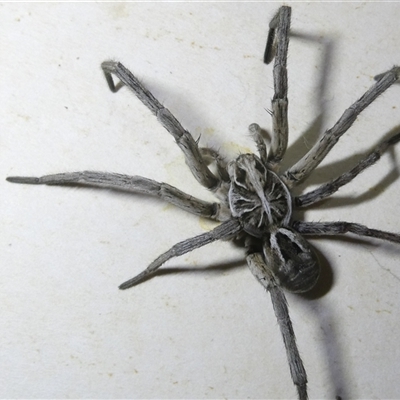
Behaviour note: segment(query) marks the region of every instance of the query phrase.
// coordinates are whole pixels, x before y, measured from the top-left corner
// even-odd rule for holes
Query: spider
[[[246,260],[250,270],[270,294],[275,314],[282,334],[291,375],[300,400],[307,399],[307,375],[297,347],[284,290],[296,293],[308,292],[316,284],[320,271],[317,257],[304,236],[337,235],[349,233],[400,243],[400,235],[366,227],[360,224],[340,221],[330,222],[307,222],[293,219],[293,212],[298,208],[311,205],[331,195],[377,161],[388,147],[400,142],[400,132],[384,141],[349,171],[312,191],[296,196],[292,195],[292,189],[307,178],[325,157],[344,133],[349,129],[359,114],[381,94],[400,78],[400,67],[394,67],[389,71],[375,77],[377,82],[358,100],[346,110],[333,127],[325,131],[311,149],[295,164],[285,171],[280,171],[280,165],[286,151],[288,139],[287,58],[291,12],[291,7],[282,6],[271,21],[263,62],[268,64],[275,60],[273,69],[274,91],[271,107],[273,126],[273,136],[268,150],[259,125],[251,123],[249,131],[257,146],[258,154],[241,154],[234,160],[227,162],[213,149],[200,147],[190,134],[179,122],[139,81],[134,75],[119,62],[105,61],[101,65],[110,90],[115,93],[124,85],[131,89],[150,110],[173,137],[183,152],[189,169],[200,184],[215,194],[219,202],[207,202],[193,197],[172,186],[139,176],[130,176],[112,173],[89,171],[56,174],[39,177],[8,176],[7,181],[18,183],[59,185],[66,184],[81,184],[137,192],[158,197],[193,214],[221,222],[215,229],[178,243],[151,263],[146,270],[120,285],[120,289],[127,289],[140,283],[147,279],[168,260],[220,239],[240,241],[246,250]],[[116,85],[112,76],[116,76],[120,82]],[[215,173],[209,168],[212,163]]]

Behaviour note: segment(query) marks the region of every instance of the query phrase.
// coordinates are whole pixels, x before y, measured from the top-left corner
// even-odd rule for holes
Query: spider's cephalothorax
[[[292,210],[292,202],[291,195],[288,189],[276,173],[264,166],[261,160],[255,154],[243,154],[228,165],[228,170],[231,182],[229,192],[229,203],[233,218],[234,217],[240,218],[244,225],[244,231],[248,229],[250,234],[254,231],[258,231],[262,234],[271,227],[284,225],[287,226],[291,218]]]
[[[292,201],[291,188],[308,177],[353,123],[359,114],[381,94],[399,79],[400,67],[394,67],[389,71],[375,77],[377,82],[358,100],[346,110],[333,127],[325,131],[311,149],[298,161],[284,173],[279,173],[280,163],[285,154],[288,140],[288,126],[287,71],[286,66],[291,12],[291,8],[285,6],[280,8],[270,23],[264,62],[268,64],[275,58],[273,73],[275,93],[272,100],[271,111],[273,126],[271,145],[267,156],[266,146],[258,124],[252,124],[249,128],[258,148],[259,157],[253,154],[243,154],[227,165],[217,151],[209,148],[200,148],[189,132],[178,121],[139,81],[134,75],[119,62],[106,61],[101,65],[109,86],[114,93],[124,84],[131,89],[175,139],[185,156],[187,165],[199,183],[214,193],[220,202],[211,203],[196,198],[172,186],[139,176],[130,176],[104,172],[88,171],[56,174],[39,177],[8,177],[8,181],[20,183],[41,184],[57,184],[76,183],[99,187],[105,187],[157,196],[193,214],[221,222],[215,229],[179,243],[153,261],[146,270],[121,285],[120,289],[126,289],[143,281],[168,260],[220,239],[243,239],[247,251],[246,260],[252,273],[269,292],[285,345],[291,375],[301,400],[307,399],[307,375],[299,354],[283,288],[295,292],[304,292],[313,287],[319,275],[317,259],[309,245],[302,235],[335,235],[350,232],[360,236],[368,236],[400,243],[400,235],[369,228],[359,224],[340,221],[330,222],[309,222],[292,220],[292,209],[313,204],[329,196],[356,177],[361,172],[376,162],[388,147],[400,141],[400,132],[384,141],[349,171],[314,190],[296,197]],[[216,176],[208,167],[210,160],[216,164],[217,170]],[[117,76],[122,83],[115,86],[112,75]]]

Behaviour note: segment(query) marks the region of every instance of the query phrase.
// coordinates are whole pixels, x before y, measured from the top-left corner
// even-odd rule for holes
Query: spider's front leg
[[[185,156],[186,162],[197,181],[211,191],[216,192],[221,185],[221,179],[217,178],[209,169],[196,142],[188,131],[184,129],[179,122],[168,109],[163,106],[139,81],[132,73],[119,62],[109,61],[104,61],[101,66],[103,70],[110,89],[111,91],[116,92],[120,87],[116,86],[113,81],[112,74],[116,75],[122,83],[131,89],[142,102],[156,116],[158,120],[163,126],[173,137]]]
[[[131,176],[119,174],[93,171],[82,171],[80,172],[62,173],[37,177],[22,177],[18,176],[12,177],[8,177],[7,181],[16,183],[31,184],[64,185],[62,184],[83,184],[88,186],[108,188],[131,192],[136,192],[159,197],[164,200],[186,211],[196,215],[221,221],[225,221],[232,216],[226,206],[215,203],[206,202],[189,195],[172,186],[165,183],[160,183],[150,179],[139,176]]]
[[[352,125],[360,113],[380,95],[399,79],[400,75],[400,67],[396,66],[389,71],[376,77],[377,81],[365,94],[345,111],[333,127],[329,129],[321,136],[316,144],[309,150],[305,156],[289,169],[285,173],[282,178],[290,188],[300,181],[308,177],[312,171],[316,168],[342,136]]]
[[[283,6],[278,11],[270,23],[270,28],[264,58],[264,63],[269,64],[275,56],[275,61],[273,70],[274,86],[274,94],[271,105],[272,109],[273,133],[268,159],[269,162],[273,167],[280,163],[286,151],[288,140],[288,101],[287,94],[288,90],[287,71],[287,60],[291,12],[291,7]]]

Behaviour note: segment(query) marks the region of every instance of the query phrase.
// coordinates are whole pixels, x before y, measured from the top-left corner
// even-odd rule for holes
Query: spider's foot
[[[147,270],[144,271],[136,276],[123,283],[119,286],[119,289],[124,290],[132,287],[140,283],[147,278],[150,274]]]
[[[306,384],[302,384],[304,385],[297,385],[298,395],[299,400],[308,400],[307,388]]]
[[[395,76],[396,80],[400,79],[400,66],[395,66],[390,70],[385,72],[377,75],[373,78],[377,81],[378,81],[382,78],[387,74],[389,73],[393,73]]]
[[[6,180],[13,183],[34,184],[40,184],[40,178],[36,177],[32,177],[14,176],[10,176],[12,177],[7,177]]]

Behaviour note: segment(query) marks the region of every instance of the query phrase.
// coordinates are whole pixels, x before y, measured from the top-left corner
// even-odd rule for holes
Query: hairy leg
[[[298,390],[298,396],[300,400],[304,400],[308,399],[307,390],[307,377],[306,372],[297,347],[295,335],[290,317],[286,298],[283,291],[279,286],[270,270],[265,263],[262,254],[258,253],[254,253],[247,256],[246,260],[251,271],[258,281],[267,289],[270,294],[275,314],[283,337],[292,379]]]
[[[7,180],[14,183],[35,184],[60,185],[67,184],[82,184],[90,186],[116,189],[129,192],[136,192],[156,196],[184,210],[196,215],[221,221],[228,220],[231,216],[228,208],[217,203],[209,203],[189,195],[172,186],[165,183],[160,183],[150,179],[139,176],[131,176],[113,173],[109,173],[92,171],[83,171],[79,172],[63,173],[38,177],[8,177]]]
[[[400,243],[400,234],[374,229],[372,229],[360,224],[342,221],[326,222],[311,222],[295,221],[291,224],[294,229],[301,234],[306,235],[313,235],[317,236],[328,235],[337,235],[351,233],[361,236],[371,237],[396,243]]]
[[[400,141],[400,132],[384,141],[379,145],[353,168],[332,181],[322,185],[316,189],[295,198],[295,206],[307,206],[317,202],[331,195],[355,178],[359,174],[379,160],[382,155],[387,149],[390,146],[394,145]]]
[[[356,119],[358,115],[380,95],[399,79],[400,75],[400,67],[393,67],[391,70],[379,76],[379,80],[358,100],[345,111],[333,127],[325,132],[314,146],[310,149],[306,155],[284,173],[282,178],[289,187],[293,186],[303,179],[307,178],[310,174],[320,163],[326,156],[344,133],[349,129]]]
[[[288,139],[288,103],[287,94],[288,90],[287,73],[287,59],[291,13],[291,8],[282,5],[270,23],[270,28],[264,58],[264,62],[269,64],[275,56],[275,61],[273,70],[274,86],[274,94],[271,105],[272,109],[273,131],[273,135],[268,160],[272,166],[276,166],[282,159],[286,151]]]
[[[197,248],[201,247],[217,240],[231,238],[239,233],[243,229],[237,219],[231,219],[223,223],[214,229],[208,232],[178,243],[169,250],[161,255],[150,264],[148,268],[133,278],[123,283],[118,287],[121,289],[127,289],[138,284],[142,281],[146,279],[158,269],[163,264],[171,258],[183,255]]]
[[[132,73],[119,62],[109,61],[105,61],[101,65],[111,91],[115,92],[120,88],[114,84],[112,74],[116,75],[122,83],[132,90],[145,106],[146,105],[164,127],[174,138],[176,142],[183,152],[186,158],[186,162],[197,181],[211,191],[216,191],[219,187],[221,182],[208,168],[203,158],[196,142],[188,131],[184,129],[177,119],[173,116],[171,112],[160,103],[139,81]]]

